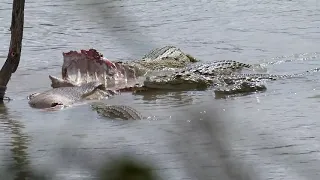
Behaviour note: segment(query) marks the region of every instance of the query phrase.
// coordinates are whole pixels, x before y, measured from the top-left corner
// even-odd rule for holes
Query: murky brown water
[[[320,161],[318,110],[319,104],[319,73],[297,79],[291,79],[267,83],[267,92],[241,97],[217,100],[210,91],[202,92],[175,92],[158,94],[140,95],[123,94],[106,101],[111,104],[126,104],[132,106],[151,118],[143,121],[119,122],[101,118],[86,105],[75,107],[57,112],[45,112],[33,109],[28,106],[26,96],[33,92],[50,89],[49,74],[59,75],[63,51],[94,47],[100,51],[109,59],[137,59],[153,48],[170,44],[174,45],[204,61],[231,59],[251,63],[277,62],[267,67],[269,72],[281,74],[299,72],[320,66],[320,29],[320,8],[318,0],[292,1],[261,0],[257,1],[198,1],[115,1],[104,3],[96,1],[71,0],[43,1],[34,0],[26,2],[25,19],[25,28],[21,64],[9,84],[7,95],[15,99],[1,107],[0,134],[0,162],[11,162],[28,163],[40,168],[50,168],[56,175],[58,179],[86,179],[88,175],[82,169],[85,163],[98,163],[101,157],[127,151],[135,153],[139,158],[149,158],[158,164],[155,170],[161,174],[164,179],[212,179],[217,176],[222,180],[226,172],[211,148],[209,140],[202,127],[201,115],[216,112],[224,120],[212,119],[225,127],[222,141],[227,143],[233,161],[239,160],[242,164],[232,166],[237,169],[247,166],[257,179],[318,179]],[[0,2],[1,39],[0,58],[4,63],[9,43],[11,15],[11,2]],[[75,149],[67,158],[60,156],[61,148],[67,144]],[[89,160],[83,160],[82,153],[90,153]],[[192,109],[201,117],[195,118],[190,115]]]

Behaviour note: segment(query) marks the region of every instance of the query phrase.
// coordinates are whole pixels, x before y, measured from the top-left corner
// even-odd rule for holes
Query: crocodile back
[[[143,119],[143,117],[138,111],[134,109],[129,106],[123,105],[106,105],[102,103],[94,103],[96,104],[92,104],[91,106],[93,110],[97,111],[98,114],[102,116],[114,119],[131,120],[139,120]]]
[[[220,60],[222,61],[217,61],[204,63],[200,63],[192,64],[181,70],[181,72],[187,72],[201,74],[199,75],[204,75],[215,76],[219,74],[228,75],[233,73],[234,72],[242,70],[245,68],[249,69],[254,67],[252,65],[231,60]]]

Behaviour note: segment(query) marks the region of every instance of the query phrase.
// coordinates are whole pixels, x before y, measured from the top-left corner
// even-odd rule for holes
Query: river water
[[[49,74],[60,76],[62,60],[62,52],[90,48],[95,48],[110,59],[128,60],[140,58],[151,49],[168,45],[174,45],[204,61],[229,59],[250,63],[265,65],[269,72],[277,74],[296,73],[315,68],[320,67],[320,0],[282,0],[243,0],[215,1],[209,0],[193,1],[189,0],[163,1],[154,0],[108,1],[61,0],[51,1],[30,0],[26,2],[25,13],[25,26],[21,62],[17,72],[13,75],[6,94],[15,100],[1,105],[0,136],[0,164],[13,163],[18,167],[29,164],[38,169],[50,169],[56,179],[88,179],[91,175],[86,170],[90,165],[99,164],[102,157],[111,157],[122,152],[129,152],[141,159],[148,159],[155,164],[154,171],[164,179],[232,179],[229,174],[247,174],[243,179],[293,179],[319,179],[320,155],[320,128],[318,107],[320,102],[320,73],[315,73],[301,78],[267,82],[267,92],[216,100],[211,91],[191,92],[167,92],[142,95],[123,94],[105,101],[110,104],[124,104],[132,106],[149,118],[141,121],[121,122],[101,118],[86,105],[79,106],[56,112],[49,112],[32,109],[28,106],[26,96],[34,92],[50,89]],[[10,39],[11,1],[0,1],[0,37],[0,61],[5,62]],[[205,125],[207,116],[212,121]]]

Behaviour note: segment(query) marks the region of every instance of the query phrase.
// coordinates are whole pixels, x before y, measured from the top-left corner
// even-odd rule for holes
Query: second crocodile
[[[213,63],[203,63],[200,65],[191,65],[191,66],[175,72],[171,74],[167,74],[159,76],[150,76],[145,79],[143,86],[146,88],[152,89],[175,90],[204,90],[209,88],[213,88],[216,95],[224,95],[243,94],[260,91],[264,91],[267,89],[263,81],[270,80],[275,80],[289,78],[301,77],[319,71],[319,68],[312,69],[312,70],[290,75],[258,74],[249,74],[251,73],[244,74],[234,71],[234,67],[230,68],[230,67],[220,69],[214,68],[217,66],[212,66]],[[241,66],[248,68],[252,68],[252,65],[244,65]]]

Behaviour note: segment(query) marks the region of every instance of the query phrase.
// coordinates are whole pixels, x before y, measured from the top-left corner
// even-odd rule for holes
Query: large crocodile
[[[247,93],[266,90],[266,86],[261,81],[268,79],[274,80],[276,79],[300,76],[311,72],[291,75],[249,74],[242,74],[241,71],[245,69],[254,69],[253,65],[230,60],[217,61],[208,63],[200,62],[191,56],[184,53],[179,49],[173,46],[167,46],[151,51],[140,60],[123,62],[119,61],[111,61],[103,57],[103,55],[94,49],[75,51],[71,51],[63,54],[62,78],[55,77],[50,75],[52,89],[43,93],[32,95],[29,102],[33,107],[44,108],[59,105],[70,105],[76,102],[89,99],[93,99],[97,100],[114,95],[116,91],[120,91],[142,89],[146,90],[157,89],[172,89],[179,90],[206,89],[213,86],[216,94],[230,94]],[[95,111],[108,113],[111,118],[110,111],[116,109],[106,105],[104,111],[102,106],[95,106]],[[118,112],[124,112],[122,106],[117,106],[117,111],[112,113],[119,114]],[[128,115],[130,110],[128,107]]]

